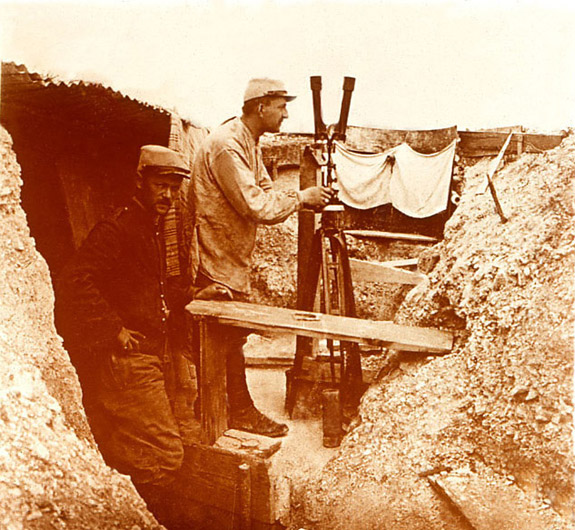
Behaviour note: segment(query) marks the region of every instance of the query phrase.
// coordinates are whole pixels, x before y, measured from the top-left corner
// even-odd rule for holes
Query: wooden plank
[[[494,127],[478,129],[473,132],[500,132],[507,133],[514,132],[521,133],[525,131],[522,125],[516,125],[514,126],[508,126]]]
[[[409,258],[411,259],[395,260],[380,262],[380,264],[392,267],[397,267],[401,268],[402,267],[413,268],[418,266],[419,258]]]
[[[507,530],[543,530],[554,527],[553,521],[550,515],[538,510],[518,487],[504,482],[502,479],[494,477],[484,477],[467,470],[461,470],[427,477],[430,483],[442,493],[447,496],[465,517],[475,530],[491,530],[499,528]]]
[[[351,258],[350,263],[352,274],[353,282],[380,282],[411,285],[417,285],[425,281],[426,277],[424,274],[417,272],[412,272],[389,266],[375,262],[370,262]]]
[[[488,172],[485,177],[484,183],[481,186],[478,192],[480,194],[485,193],[489,185],[489,181],[493,178],[499,167],[510,142],[512,134],[510,133],[503,145],[496,158],[490,162]]]
[[[293,366],[293,357],[266,357],[246,356],[245,358],[246,366],[253,368],[268,369],[266,368],[272,369],[287,368]]]
[[[251,506],[252,502],[251,493],[251,485],[250,466],[244,463],[238,466],[240,487],[240,530],[252,530],[251,519]]]
[[[435,243],[439,240],[433,237],[417,234],[401,233],[371,230],[344,230],[344,234],[359,238],[390,239],[423,242]]]
[[[359,127],[350,125],[347,129],[346,134],[346,144],[350,149],[359,150],[365,152],[381,152],[405,142],[415,150],[421,153],[433,153],[441,150],[457,138],[457,126],[440,129],[424,130],[400,130]]]
[[[281,440],[275,439],[260,435],[245,432],[233,429],[229,429],[222,434],[216,441],[214,446],[222,448],[240,454],[247,454],[261,458],[268,458],[279,450],[282,444]]]
[[[356,318],[322,314],[246,303],[193,300],[186,308],[191,315],[197,317],[211,317],[221,324],[264,331],[282,331],[315,338],[365,343],[401,350],[412,351],[446,352],[451,350],[453,338],[449,332],[431,328],[422,328],[395,324],[388,321],[372,321]]]
[[[482,156],[492,156],[497,155],[509,133],[505,132],[463,131],[459,131],[460,142],[457,148],[463,156],[477,157]],[[555,148],[560,144],[564,137],[563,135],[553,135],[522,133],[514,133],[510,143],[510,152],[517,152],[519,142],[523,143],[521,148],[523,152],[539,152]]]
[[[221,368],[226,366],[224,343],[226,338],[222,336],[222,328],[212,323],[202,320],[200,324],[200,383],[199,387],[202,433],[202,442],[212,445],[227,428],[227,404],[226,371]]]
[[[314,235],[318,224],[318,216],[313,211],[304,209],[298,212],[298,237],[297,270],[297,308],[305,308],[307,292],[315,288],[308,287],[310,266],[312,257]],[[320,184],[321,176],[321,171],[314,154],[314,149],[307,145],[301,156],[299,179],[300,190]],[[300,336],[297,340],[297,347],[298,355],[311,355],[317,347],[317,342]]]
[[[489,171],[486,175],[486,181],[491,193],[495,206],[497,212],[502,222],[504,223],[508,220],[505,216],[498,198],[495,187],[493,183],[492,178],[497,170],[500,164],[506,150],[510,142],[513,133],[509,133],[507,138],[496,158],[490,163]]]

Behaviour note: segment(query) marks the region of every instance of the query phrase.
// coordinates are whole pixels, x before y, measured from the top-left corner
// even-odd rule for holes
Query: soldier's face
[[[179,193],[183,177],[172,174],[161,175],[152,173],[147,175],[140,179],[138,187],[141,192],[141,197],[145,207],[157,214],[162,216],[166,214]]]
[[[264,131],[272,133],[279,132],[283,120],[288,118],[287,103],[285,99],[280,97],[273,97],[263,103],[261,114],[264,127]]]

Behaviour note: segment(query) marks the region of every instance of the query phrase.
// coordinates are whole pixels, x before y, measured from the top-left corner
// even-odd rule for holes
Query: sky
[[[0,58],[25,64],[29,70],[56,75],[64,80],[97,81],[138,99],[172,109],[197,124],[212,127],[240,112],[244,88],[251,77],[281,78],[298,98],[287,106],[291,117],[283,125],[285,131],[313,132],[313,113],[309,77],[322,75],[324,122],[334,123],[338,121],[344,76],[356,77],[348,124],[382,128],[428,129],[456,125],[462,130],[517,125],[541,131],[554,131],[575,126],[575,2],[550,0],[359,1],[343,0],[177,1],[87,1],[12,3],[0,0]]]

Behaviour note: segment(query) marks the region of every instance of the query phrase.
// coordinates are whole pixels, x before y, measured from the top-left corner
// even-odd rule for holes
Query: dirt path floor
[[[311,473],[319,472],[337,450],[323,447],[323,438],[321,418],[290,420],[285,410],[286,381],[285,374],[285,368],[247,368],[248,384],[257,407],[264,413],[276,420],[287,423],[290,429],[289,433],[282,441],[282,447],[274,459],[274,465],[281,469],[282,473],[292,482],[298,477],[302,477]],[[295,338],[285,335],[280,335],[273,337],[264,337],[257,335],[251,335],[245,352],[248,359],[285,358],[288,362],[293,357],[295,349]]]

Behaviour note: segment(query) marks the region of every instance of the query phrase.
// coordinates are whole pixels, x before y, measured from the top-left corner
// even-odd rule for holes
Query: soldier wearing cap
[[[329,201],[331,194],[329,188],[313,187],[300,191],[275,191],[263,162],[259,141],[261,134],[279,132],[283,120],[288,117],[287,102],[294,100],[281,81],[264,78],[250,80],[245,92],[242,116],[225,122],[208,136],[196,154],[191,182],[189,202],[193,213],[197,240],[198,270],[196,284],[199,291],[195,298],[246,300],[250,290],[249,271],[256,238],[257,225],[280,223],[293,213],[304,207],[319,208]],[[274,421],[257,410],[250,395],[246,382],[243,349],[246,339],[245,331],[230,328],[227,332],[227,364],[226,368],[229,424],[233,428],[270,436],[284,436],[288,430],[286,425]]]
[[[182,369],[183,357],[173,347],[178,334],[185,331],[173,327],[173,317],[192,298],[187,291],[169,288],[166,282],[164,241],[161,235],[163,219],[180,190],[183,179],[190,177],[188,164],[179,153],[162,146],[146,145],[141,148],[136,179],[136,192],[129,204],[110,218],[96,225],[61,275],[57,284],[56,309],[57,325],[78,372],[83,391],[85,409],[95,438],[106,461],[121,472],[129,475],[145,498],[155,493],[166,491],[183,461],[182,436],[174,406],[177,392],[194,387],[190,372]]]

